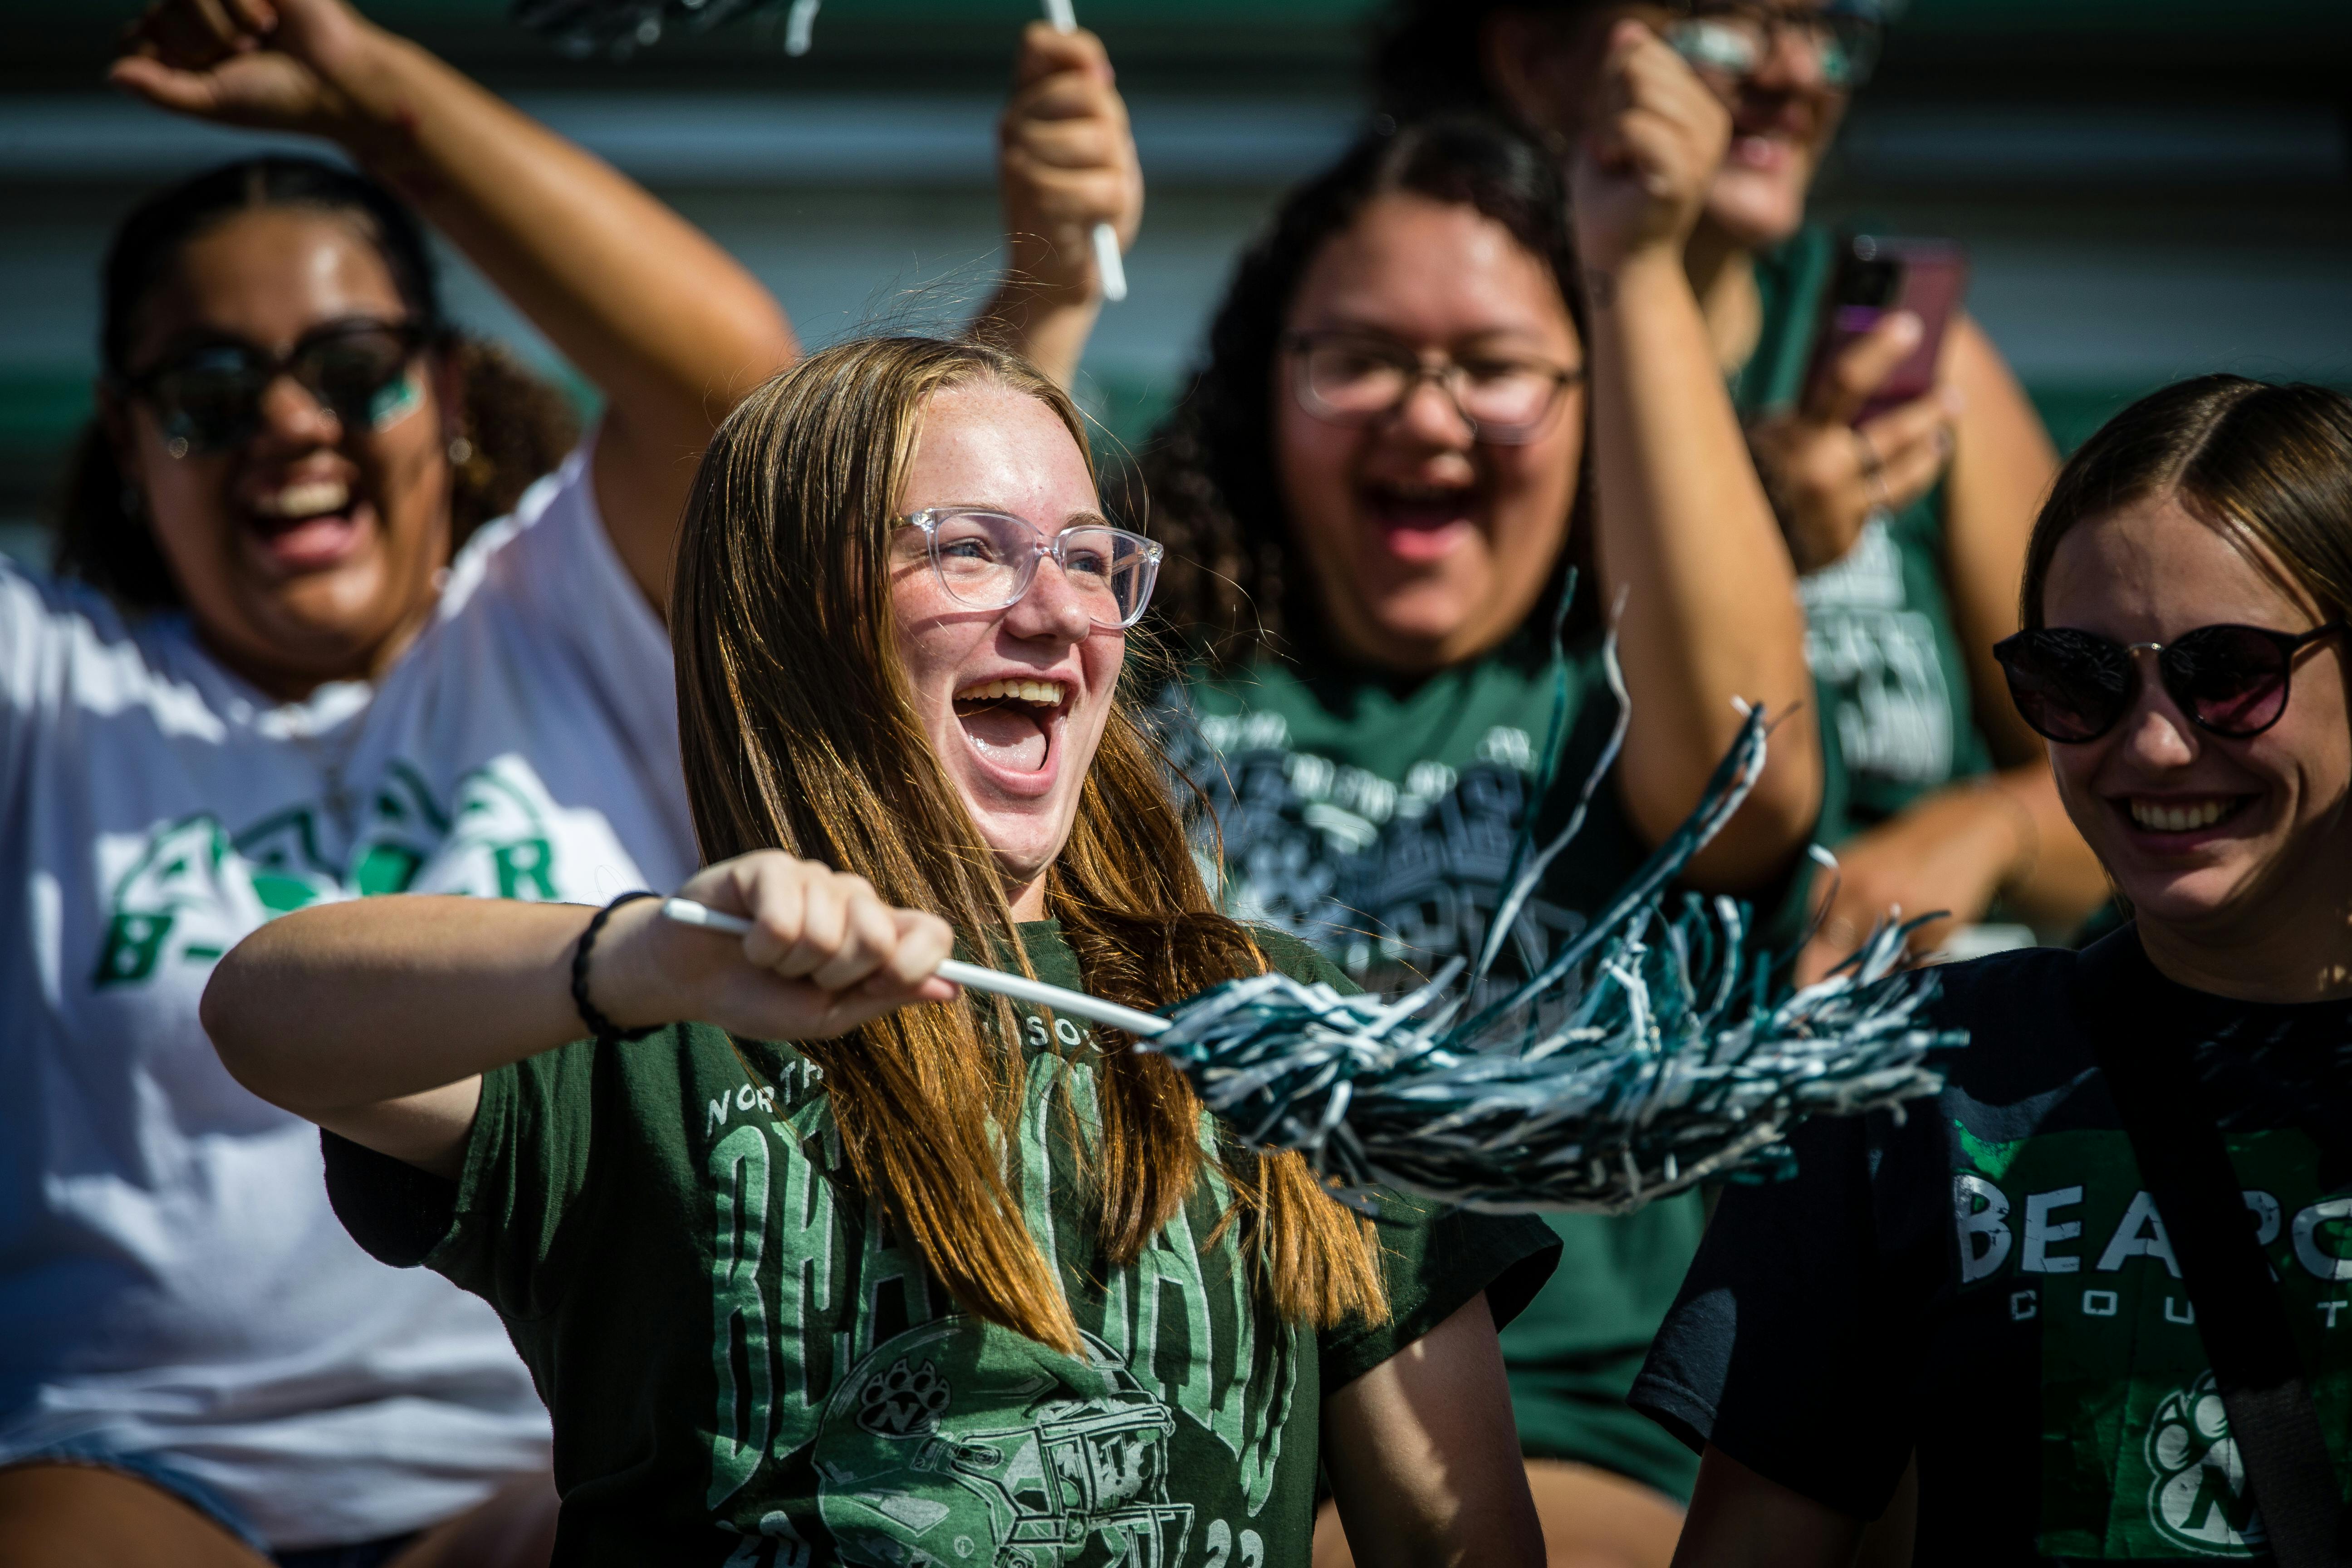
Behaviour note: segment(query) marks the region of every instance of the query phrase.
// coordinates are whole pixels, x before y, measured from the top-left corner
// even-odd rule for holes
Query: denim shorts
[[[415,1542],[420,1531],[370,1542],[272,1552],[258,1533],[236,1508],[202,1481],[173,1464],[167,1454],[159,1451],[126,1452],[90,1440],[68,1440],[7,1456],[0,1468],[42,1464],[76,1465],[111,1470],[144,1480],[190,1506],[257,1552],[283,1568],[378,1568]]]

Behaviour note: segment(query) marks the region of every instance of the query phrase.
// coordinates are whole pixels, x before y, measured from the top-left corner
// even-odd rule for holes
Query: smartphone
[[[1969,265],[1964,247],[1953,240],[1856,235],[1844,237],[1822,305],[1806,381],[1808,401],[1841,353],[1893,310],[1907,310],[1920,318],[1924,330],[1918,342],[1854,416],[1856,426],[1925,395],[1934,387],[1945,331],[1965,295]]]

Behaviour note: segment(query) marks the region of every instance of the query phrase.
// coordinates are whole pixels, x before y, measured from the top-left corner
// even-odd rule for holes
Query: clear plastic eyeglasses
[[[1436,382],[1480,441],[1509,445],[1527,444],[1541,437],[1567,389],[1583,380],[1583,370],[1500,354],[1430,364],[1401,342],[1357,331],[1292,333],[1285,345],[1294,363],[1293,394],[1301,409],[1324,422],[1352,426],[1378,425],[1395,415],[1423,380]]]
[[[1784,34],[1794,34],[1813,55],[1824,87],[1850,92],[1866,83],[1875,66],[1881,47],[1885,8],[1879,0],[1833,0],[1818,6],[1779,0],[1691,0],[1686,15],[1665,28],[1665,39],[1695,68],[1742,81],[1759,70]]]
[[[1018,602],[1033,586],[1040,560],[1054,558],[1097,628],[1119,629],[1133,626],[1147,608],[1165,547],[1140,534],[1103,524],[1080,524],[1050,536],[1018,516],[974,508],[934,508],[916,511],[900,521],[925,533],[930,563],[942,587],[958,602],[976,609],[999,610]]]

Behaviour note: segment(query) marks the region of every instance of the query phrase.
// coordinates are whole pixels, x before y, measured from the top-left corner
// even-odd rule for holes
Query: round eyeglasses
[[[2153,653],[2160,682],[2176,705],[2198,728],[2229,739],[2252,739],[2278,723],[2288,704],[2294,666],[2302,650],[2320,638],[2347,630],[2346,622],[2335,621],[2299,634],[2228,623],[2194,628],[2168,643],[2124,643],[2074,628],[2048,627],[2023,630],[1993,646],[2017,708],[2029,725],[2046,739],[2063,743],[2084,743],[2108,733],[2129,712],[2137,683],[2135,653]]]
[[[900,521],[923,532],[934,574],[950,596],[971,608],[997,611],[1018,602],[1034,584],[1040,560],[1052,557],[1097,628],[1121,629],[1134,625],[1148,605],[1165,547],[1138,533],[1103,524],[1077,524],[1050,536],[1018,516],[978,508],[934,508],[916,511]]]
[[[1758,73],[1784,36],[1795,35],[1816,60],[1823,87],[1849,92],[1866,83],[1878,60],[1883,35],[1883,7],[1872,0],[1836,0],[1821,6],[1756,0],[1696,0],[1683,17],[1665,26],[1664,38],[1696,68],[1742,81]]]
[[[1585,378],[1582,368],[1563,368],[1540,361],[1499,354],[1427,362],[1402,342],[1357,331],[1293,333],[1286,346],[1294,362],[1293,393],[1300,407],[1314,417],[1337,425],[1369,426],[1383,422],[1400,410],[1423,381],[1435,382],[1479,441],[1508,445],[1526,444],[1538,438],[1566,389]]]

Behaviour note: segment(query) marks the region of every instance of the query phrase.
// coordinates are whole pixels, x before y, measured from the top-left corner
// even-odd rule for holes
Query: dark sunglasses
[[[226,338],[200,342],[123,380],[124,390],[147,401],[156,411],[173,456],[224,450],[244,443],[261,426],[261,398],[278,375],[290,375],[348,431],[373,431],[412,406],[418,394],[409,370],[429,334],[416,322],[365,321],[331,322],[307,332],[282,356],[275,356],[247,342]]]
[[[2164,689],[2197,727],[2227,739],[2258,736],[2279,721],[2288,703],[2293,666],[2302,648],[2347,626],[2336,620],[2299,635],[2242,625],[2214,625],[2193,629],[2168,644],[2127,644],[2069,627],[2024,630],[1994,645],[2014,702],[2028,724],[2049,741],[2070,743],[2091,742],[2110,731],[2129,711],[2136,691],[2135,651],[2154,651]]]

